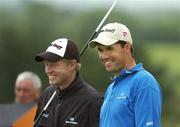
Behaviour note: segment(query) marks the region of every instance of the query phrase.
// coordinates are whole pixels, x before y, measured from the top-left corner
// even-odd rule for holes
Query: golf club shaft
[[[54,92],[49,100],[43,109],[40,113],[36,120],[35,121],[33,127],[36,127],[42,116],[52,101],[55,95],[56,95],[56,91],[54,91]]]
[[[92,34],[82,49],[80,53],[80,55],[81,57],[87,48],[88,46],[88,43],[92,40],[99,30],[109,15],[116,4],[118,0],[115,0],[110,8],[100,23],[96,29]]]

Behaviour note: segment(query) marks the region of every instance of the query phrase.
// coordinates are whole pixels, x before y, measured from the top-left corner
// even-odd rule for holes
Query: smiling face
[[[45,67],[45,71],[49,79],[49,84],[54,85],[56,85],[60,87],[61,88],[65,88],[67,84],[68,86],[69,84],[74,77],[76,72],[75,68],[77,63],[76,61],[62,59],[57,62],[52,62],[44,61]]]
[[[100,60],[104,65],[107,71],[110,72],[114,73],[115,75],[119,75],[120,70],[125,66],[126,62],[126,49],[121,46],[120,44],[116,43],[114,44],[109,46],[105,46],[105,45],[98,44],[98,51]]]

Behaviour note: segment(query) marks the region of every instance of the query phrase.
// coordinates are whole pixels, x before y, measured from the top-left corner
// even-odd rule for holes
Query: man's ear
[[[71,60],[71,61],[70,65],[72,69],[73,69],[77,68],[78,64],[79,63],[75,60]]]
[[[127,52],[131,52],[131,49],[132,45],[130,43],[126,43],[124,46],[125,51]]]

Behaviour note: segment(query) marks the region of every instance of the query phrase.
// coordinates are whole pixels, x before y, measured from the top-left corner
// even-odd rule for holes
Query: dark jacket
[[[43,114],[41,119],[37,125],[37,127],[98,127],[99,125],[99,117],[100,107],[102,103],[102,97],[100,97],[97,91],[85,82],[81,80],[79,76],[78,75],[74,81],[73,81],[69,87],[64,90],[60,90],[58,87],[52,86],[48,87],[44,92],[40,98],[38,102],[38,107],[35,118],[36,119],[56,89],[56,94],[53,100],[44,114]]]

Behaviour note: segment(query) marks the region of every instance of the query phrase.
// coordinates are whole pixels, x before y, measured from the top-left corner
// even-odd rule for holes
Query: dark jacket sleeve
[[[94,99],[91,104],[89,110],[89,118],[88,123],[89,121],[88,127],[99,127],[100,113],[101,106],[103,101],[103,97],[99,97],[99,98]]]
[[[41,97],[38,99],[38,105],[35,116],[34,121],[36,120],[43,108],[43,106],[42,102],[44,102],[42,100],[44,99],[43,96],[39,96]]]
[[[38,101],[38,105],[35,116],[34,121],[35,121],[43,109],[47,103],[52,94],[55,90],[55,87],[50,86],[46,88],[44,92],[43,90],[43,92],[39,98]]]

